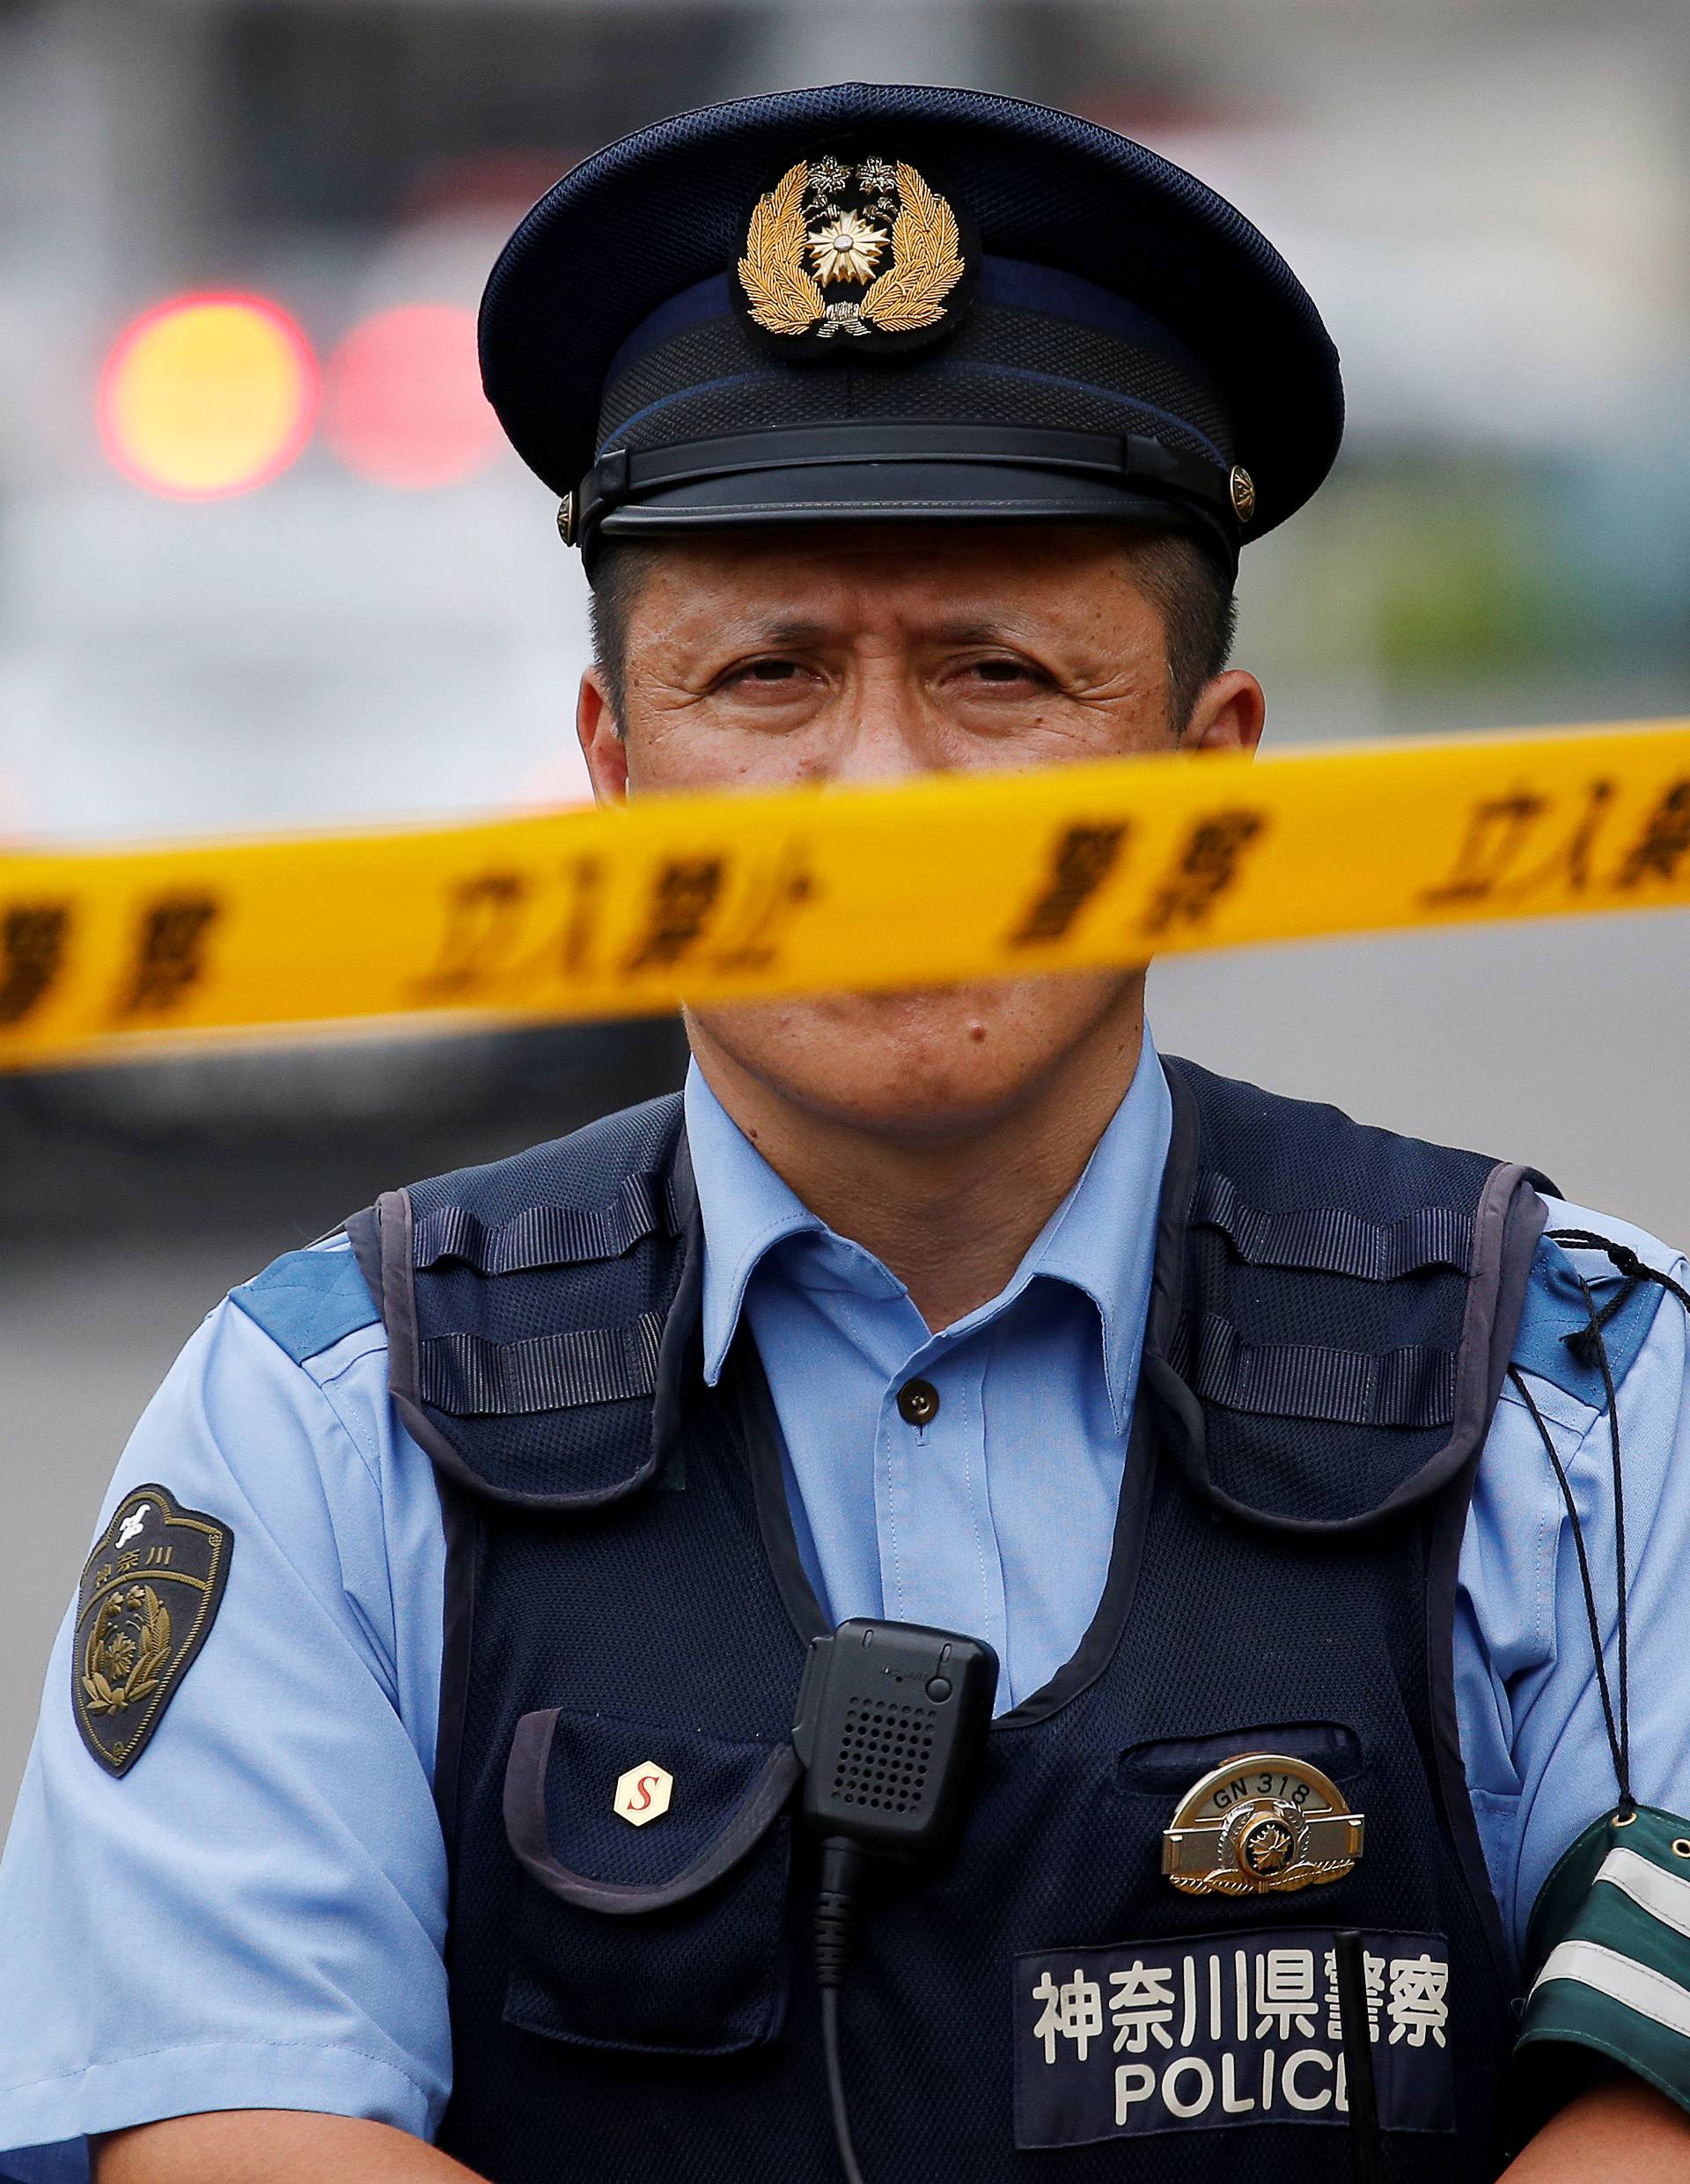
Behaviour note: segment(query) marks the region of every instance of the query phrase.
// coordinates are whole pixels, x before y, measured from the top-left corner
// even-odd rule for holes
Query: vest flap
[[[381,1310],[389,1333],[392,1396],[405,1423],[442,1472],[478,1496],[538,1511],[591,1511],[649,1485],[662,1469],[675,1423],[683,1359],[695,1332],[702,1251],[676,1094],[486,1167],[464,1170],[385,1196],[379,1204]]]
[[[503,1811],[507,1841],[527,1875],[546,1891],[581,1908],[612,1916],[647,1916],[694,1897],[734,1870],[768,1833],[785,1808],[804,1771],[791,1744],[742,1743],[555,1708],[524,1715],[514,1733],[504,1778]]]
[[[1335,1108],[1279,1097],[1171,1059],[1166,1065],[1175,1107],[1143,1376],[1189,1479],[1214,1504],[1253,1523],[1309,1535],[1357,1530],[1414,1505],[1454,1479],[1482,1447],[1517,1325],[1545,1210],[1523,1168],[1356,1124]]]

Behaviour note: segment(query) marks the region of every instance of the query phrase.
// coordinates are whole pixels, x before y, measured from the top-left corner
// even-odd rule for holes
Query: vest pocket
[[[503,2019],[516,2026],[576,2047],[689,2056],[733,2054],[773,2041],[783,2023],[789,1978],[783,1926],[792,1824],[786,1810],[802,1770],[790,1744],[743,1743],[555,1709],[522,1717],[513,1739],[504,1783],[505,1835],[523,1871]]]

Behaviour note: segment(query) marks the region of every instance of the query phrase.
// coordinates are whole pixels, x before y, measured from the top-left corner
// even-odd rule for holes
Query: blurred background
[[[1353,420],[1346,455],[1314,506],[1245,558],[1241,660],[1263,675],[1281,742],[1690,713],[1690,10],[1656,0],[0,0],[0,842],[192,834],[557,804],[584,794],[569,723],[585,643],[584,591],[545,493],[503,447],[474,369],[474,307],[495,253],[529,202],[584,151],[659,114],[728,95],[848,77],[975,84],[1047,99],[1119,126],[1203,174],[1266,229],[1316,294],[1345,357]],[[679,1080],[683,1048],[668,1022],[0,1078],[0,1474],[27,1529],[6,1596],[15,1669],[0,1689],[0,1818],[10,1807],[51,1636],[126,1431],[184,1336],[225,1288],[394,1182],[516,1147]],[[1537,1162],[1570,1195],[1690,1242],[1683,1119],[1690,1058],[1690,919],[1657,914],[1192,960],[1157,972],[1152,1017],[1163,1046],[1389,1123]]]

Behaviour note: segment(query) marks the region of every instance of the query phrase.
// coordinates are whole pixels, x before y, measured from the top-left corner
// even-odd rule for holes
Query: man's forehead
[[[1117,617],[1129,595],[1144,596],[1133,566],[1139,543],[1113,529],[1090,528],[1065,537],[1007,526],[967,537],[952,531],[925,543],[906,528],[887,532],[882,550],[861,535],[817,534],[785,551],[769,538],[654,542],[639,549],[642,575],[625,598],[640,636],[663,630],[685,642],[798,647],[874,629],[910,631],[951,644],[997,642],[1086,625],[1104,605]]]
[[[784,596],[801,592],[901,592],[915,590],[948,594],[960,603],[974,591],[1009,598],[1027,594],[1051,578],[1069,579],[1081,570],[1107,571],[1125,577],[1146,542],[1143,535],[1114,526],[999,524],[819,527],[797,526],[788,531],[719,533],[704,538],[653,540],[635,548],[643,571],[659,579],[665,592],[703,594],[729,592]]]

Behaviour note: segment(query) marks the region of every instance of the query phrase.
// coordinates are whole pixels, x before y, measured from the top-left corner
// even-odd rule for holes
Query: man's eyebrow
[[[781,618],[765,621],[748,621],[739,625],[728,624],[722,633],[731,641],[762,643],[774,647],[797,647],[819,641],[830,634],[830,625],[821,621],[794,618]]]
[[[836,624],[826,620],[787,616],[763,621],[752,617],[721,624],[715,634],[721,642],[734,645],[760,645],[774,649],[804,647],[838,634]],[[941,622],[924,634],[945,643],[960,645],[1026,643],[1032,635],[1013,614],[999,617],[970,617]]]
[[[1012,618],[1007,616],[1000,619],[981,618],[960,620],[940,624],[933,634],[944,642],[961,645],[1025,641],[1032,633]]]

